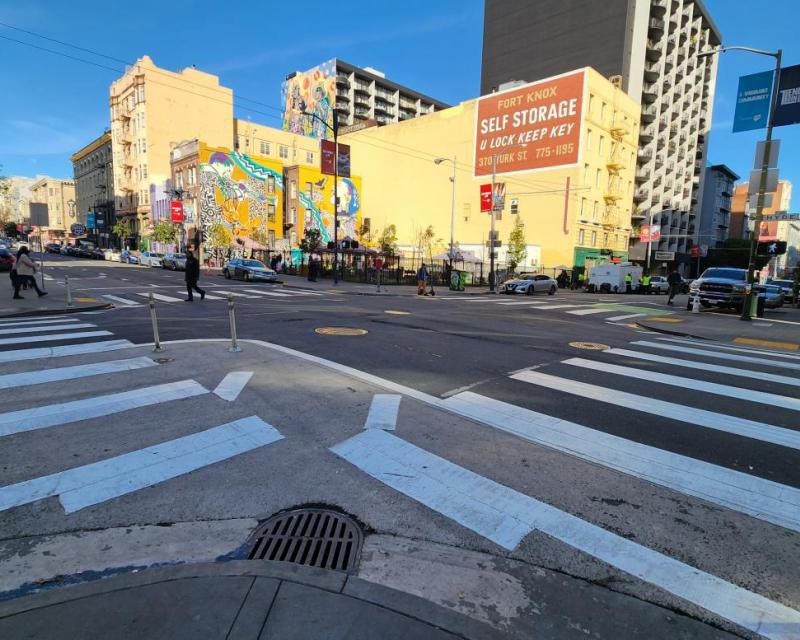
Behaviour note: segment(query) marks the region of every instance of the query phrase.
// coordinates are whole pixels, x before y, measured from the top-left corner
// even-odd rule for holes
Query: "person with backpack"
[[[14,289],[13,299],[24,299],[19,294],[20,287],[25,283],[32,287],[41,298],[48,293],[40,290],[34,276],[38,269],[35,263],[29,256],[29,251],[28,247],[23,246],[18,251],[16,260],[12,268],[11,277]]]
[[[680,291],[681,286],[682,282],[682,278],[676,269],[674,269],[669,275],[667,279],[669,285],[668,298],[667,305],[673,305],[673,299]]]
[[[188,249],[186,253],[185,281],[188,295],[186,301],[193,301],[193,291],[199,292],[202,301],[205,297],[205,291],[198,287],[198,283],[200,275],[200,265],[192,250]]]

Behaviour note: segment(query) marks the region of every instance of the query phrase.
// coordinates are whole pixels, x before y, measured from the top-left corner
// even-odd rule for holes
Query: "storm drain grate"
[[[265,522],[253,535],[254,542],[248,558],[286,562],[333,570],[348,571],[355,568],[362,544],[362,533],[360,527],[351,518],[333,510],[311,508],[294,510],[278,514]]]

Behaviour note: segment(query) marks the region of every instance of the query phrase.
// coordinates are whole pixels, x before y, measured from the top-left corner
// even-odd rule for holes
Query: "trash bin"
[[[756,312],[756,317],[761,318],[764,316],[765,303],[766,297],[765,295],[757,295]]]
[[[449,288],[453,291],[464,291],[466,286],[467,278],[467,272],[459,270],[453,270],[451,273],[450,284]]]

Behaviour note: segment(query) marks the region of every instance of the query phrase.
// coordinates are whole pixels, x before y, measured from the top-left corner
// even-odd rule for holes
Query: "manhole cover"
[[[569,346],[580,349],[589,350],[605,350],[609,349],[609,346],[601,343],[585,342],[570,342]]]
[[[247,558],[288,562],[332,570],[349,571],[355,567],[362,546],[362,531],[354,520],[338,512],[325,509],[298,509],[278,514],[266,521],[253,535],[254,544]]]
[[[369,333],[366,329],[347,327],[320,327],[315,329],[316,333],[324,335],[347,336],[360,336]]]
[[[172,358],[168,358],[162,357],[164,358],[155,358],[154,361],[155,362],[159,364],[165,364],[174,361],[174,359]]]

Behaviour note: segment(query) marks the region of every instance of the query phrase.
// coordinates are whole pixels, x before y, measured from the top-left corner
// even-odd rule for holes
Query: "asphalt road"
[[[214,299],[183,302],[183,274],[121,265],[54,259],[46,271],[53,278],[69,273],[75,295],[115,301],[115,308],[76,319],[110,335],[48,340],[44,347],[123,339],[142,345],[153,341],[146,294],[156,293],[161,341],[230,338],[226,294],[234,293],[238,336],[302,352],[299,357],[245,343],[243,354],[228,354],[223,345],[168,345],[163,364],[86,385],[77,380],[2,391],[8,411],[189,378],[212,390],[226,372],[243,369],[256,372],[239,399],[221,409],[205,396],[131,410],[115,438],[105,441],[107,420],[89,417],[74,424],[6,434],[8,446],[0,450],[0,483],[4,486],[144,448],[246,415],[258,415],[287,437],[282,441],[122,497],[113,497],[68,514],[53,497],[5,508],[0,489],[0,566],[41,536],[179,522],[226,522],[265,518],[276,510],[302,503],[335,503],[356,515],[374,531],[503,555],[586,578],[736,630],[748,625],[723,606],[725,585],[744,589],[765,619],[790,620],[769,609],[776,604],[800,610],[800,512],[799,355],[732,346],[698,344],[640,330],[632,323],[639,314],[670,319],[664,296],[628,301],[569,293],[520,299],[459,296],[430,298],[353,295],[326,287],[313,291],[203,277],[201,284]],[[723,584],[686,593],[659,574],[630,566],[631,553],[606,556],[588,542],[579,545],[560,528],[541,527],[510,545],[464,510],[437,505],[428,490],[403,488],[356,456],[329,450],[360,434],[374,393],[402,393],[396,436],[422,450],[455,465],[613,534],[616,541],[693,567]],[[112,352],[2,363],[0,375],[131,357],[129,352]],[[34,321],[0,338],[40,336],[48,332]],[[327,335],[316,330],[325,327],[364,329],[363,336]],[[234,482],[212,475],[218,467],[251,481]],[[5,352],[38,346],[22,342],[0,342]],[[570,343],[600,343],[604,350],[587,350]],[[136,357],[153,356],[147,348],[136,350]]]

